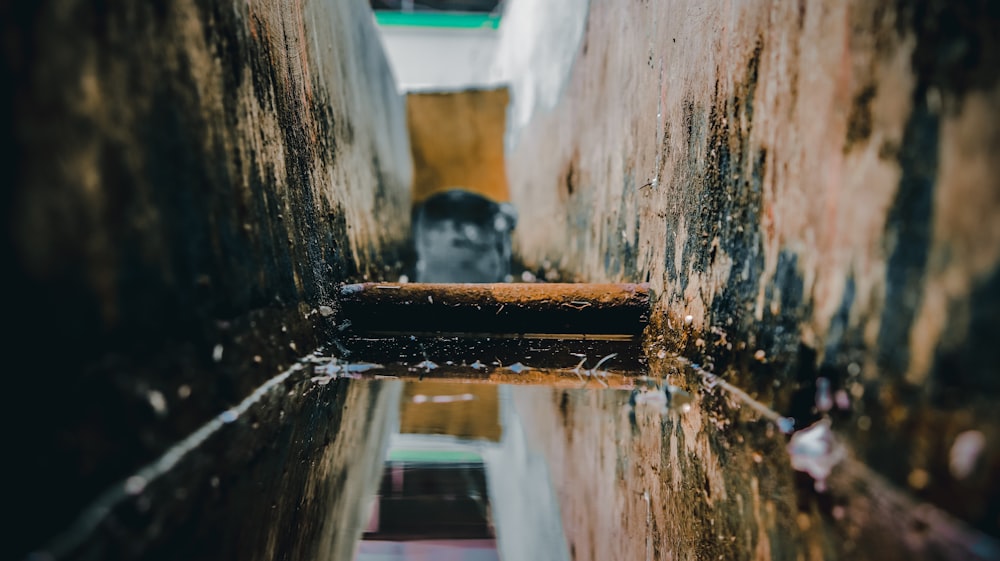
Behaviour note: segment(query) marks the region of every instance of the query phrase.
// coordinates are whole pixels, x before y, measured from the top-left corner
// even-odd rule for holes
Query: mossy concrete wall
[[[915,504],[930,504],[983,533],[1000,536],[1000,489],[994,476],[1000,463],[1000,355],[995,342],[1000,335],[1000,50],[994,30],[1000,21],[996,2],[776,2],[751,0],[717,5],[683,0],[629,4],[592,0],[566,81],[542,91],[540,80],[512,78],[512,114],[531,116],[516,120],[507,160],[512,199],[521,214],[514,250],[529,267],[558,269],[564,278],[592,281],[649,281],[658,296],[652,336],[664,336],[664,352],[680,351],[803,427],[817,419],[816,379],[823,376],[850,401],[847,410],[834,412],[834,428],[857,460]],[[785,506],[833,512],[830,501],[806,488],[796,499],[760,506],[776,536],[804,535]],[[982,443],[968,471],[952,468],[955,439],[964,431],[977,431]],[[706,424],[687,433],[691,462],[703,463],[710,433],[720,429]],[[751,549],[758,558],[806,554],[813,546],[790,536],[787,548]],[[499,57],[516,57],[526,38],[503,28]],[[891,529],[873,534],[885,547],[865,550],[874,558],[909,538]],[[568,37],[554,33],[539,40],[535,60],[548,61],[546,46],[562,50]],[[711,493],[703,516],[737,507]],[[683,507],[666,486],[652,509]],[[570,16],[566,1],[541,11],[555,21]],[[736,532],[756,536],[756,514]],[[549,89],[559,93],[556,103],[536,102]],[[788,464],[769,466],[791,482]],[[536,75],[552,71],[540,64],[531,67]],[[834,550],[858,559],[857,550]],[[661,556],[682,554],[671,546]]]
[[[47,1],[0,3],[3,153],[3,257],[7,294],[7,426],[13,434],[8,444],[11,492],[4,508],[13,518],[11,549],[22,553],[62,530],[87,500],[245,396],[322,340],[339,281],[381,277],[395,267],[408,232],[411,167],[404,108],[365,1],[334,2],[185,0],[166,3]]]

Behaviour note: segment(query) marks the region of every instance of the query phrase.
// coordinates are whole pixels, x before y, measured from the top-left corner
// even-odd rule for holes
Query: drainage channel
[[[402,284],[372,283],[343,286],[340,293],[341,310],[336,322],[343,329],[329,355],[317,357],[314,372],[318,381],[346,378],[401,380],[403,385],[379,485],[367,510],[368,524],[355,552],[355,560],[423,558],[488,559],[540,558],[569,561],[572,557],[564,531],[556,489],[548,465],[533,450],[523,416],[526,384],[547,392],[556,387],[580,392],[596,388],[618,388],[620,406],[640,379],[648,379],[648,362],[642,350],[642,336],[649,319],[650,293],[648,286],[636,284]]]

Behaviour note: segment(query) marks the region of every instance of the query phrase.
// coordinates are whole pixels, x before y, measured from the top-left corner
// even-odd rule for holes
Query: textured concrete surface
[[[313,379],[310,369],[300,369],[262,394],[261,399],[231,420],[216,422],[214,430],[189,449],[187,439],[168,451],[161,459],[123,481],[124,492],[104,494],[70,526],[34,552],[34,558],[75,559],[213,560],[218,559],[272,560],[277,559],[352,559],[371,512],[366,508],[377,491],[391,434],[396,429],[402,382]],[[159,465],[176,460],[168,471],[158,471]]]
[[[370,12],[365,2],[237,2],[188,0],[161,4],[52,0],[0,3],[3,41],[0,69],[3,109],[3,259],[8,298],[7,426],[16,428],[8,445],[15,455],[4,511],[14,517],[9,552],[23,553],[62,529],[88,500],[236,402],[318,343],[330,322],[337,281],[383,278],[396,263],[408,231],[411,168],[403,104],[382,51]]]
[[[889,5],[879,2],[734,2],[716,6],[682,0],[629,5],[593,0],[580,42],[569,33],[540,34],[531,74],[551,77],[549,64],[566,44],[577,44],[571,69],[559,85],[512,84],[512,113],[531,116],[515,119],[508,168],[512,199],[521,214],[514,250],[530,268],[559,268],[563,278],[590,281],[649,281],[658,298],[654,320],[669,349],[676,348],[803,427],[820,417],[816,396],[821,376],[849,407],[832,413],[834,429],[860,463],[916,504],[934,505],[981,532],[1000,536],[1000,489],[994,476],[1000,463],[1000,387],[997,382],[1000,293],[997,289],[1000,254],[1000,90],[995,27],[1000,21],[996,3],[927,1]],[[786,462],[777,451],[771,458],[782,478],[779,516],[762,510],[753,516],[767,532],[777,529],[791,543],[810,534],[789,521],[816,508],[828,519],[833,511],[827,495],[804,489],[793,501]],[[513,58],[524,49],[515,32],[501,30],[500,58]],[[980,444],[967,464],[953,462],[962,433]],[[863,549],[874,558],[908,536],[889,530],[877,535],[883,547]],[[530,101],[545,90],[561,92],[551,107]],[[767,558],[792,555],[772,542],[756,556]],[[667,544],[685,535],[683,528],[667,527]],[[653,510],[680,504],[652,496]]]

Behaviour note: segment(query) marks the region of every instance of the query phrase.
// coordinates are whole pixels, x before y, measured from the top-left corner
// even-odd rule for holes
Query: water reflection
[[[559,510],[544,458],[527,447],[524,429],[511,394],[517,389],[510,385],[450,380],[406,380],[398,403],[398,423],[393,427],[378,490],[369,505],[369,522],[357,547],[356,561],[429,560],[480,561],[529,558],[570,559]]]

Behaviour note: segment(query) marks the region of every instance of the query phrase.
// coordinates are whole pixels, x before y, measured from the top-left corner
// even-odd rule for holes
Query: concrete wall
[[[333,295],[337,281],[390,276],[408,234],[410,162],[404,109],[365,2],[268,2],[184,1],[161,4],[52,0],[32,3],[0,2],[3,37],[0,96],[4,105],[3,258],[7,290],[8,408],[13,491],[3,509],[15,519],[10,547],[15,554],[38,545],[65,527],[86,501],[244,397],[318,343],[329,326],[320,306],[336,306]]]
[[[677,348],[803,427],[816,419],[816,377],[825,377],[850,400],[848,409],[834,414],[834,429],[858,460],[910,500],[935,506],[984,533],[1000,536],[1000,487],[992,475],[1000,464],[1000,391],[996,340],[1000,333],[1000,83],[1000,47],[992,30],[1000,23],[996,3],[769,2],[749,0],[717,5],[681,0],[629,4],[592,0],[581,41],[541,26],[529,68],[537,83],[561,68],[552,62],[567,44],[576,44],[572,66],[552,106],[532,102],[543,87],[512,84],[514,113],[531,117],[515,119],[507,165],[513,200],[521,214],[514,249],[525,263],[540,270],[548,261],[568,279],[649,281],[658,295],[655,317],[665,353]],[[957,437],[968,430],[980,443],[968,470],[954,468]],[[808,488],[798,496],[798,509],[817,509],[830,521],[833,504]],[[884,547],[864,551],[906,551],[890,545],[910,538],[883,526],[872,538]],[[540,21],[574,18],[568,1],[541,10]],[[763,524],[795,536],[794,510]],[[524,45],[513,39],[499,45],[499,60],[517,59]],[[692,461],[701,461],[696,449],[717,427],[702,426],[699,439],[688,439]],[[756,557],[783,557],[773,543]],[[683,506],[667,497],[653,509]],[[696,377],[678,375],[674,383],[694,384]],[[787,465],[773,468],[791,481]],[[671,544],[661,557],[679,553]]]

